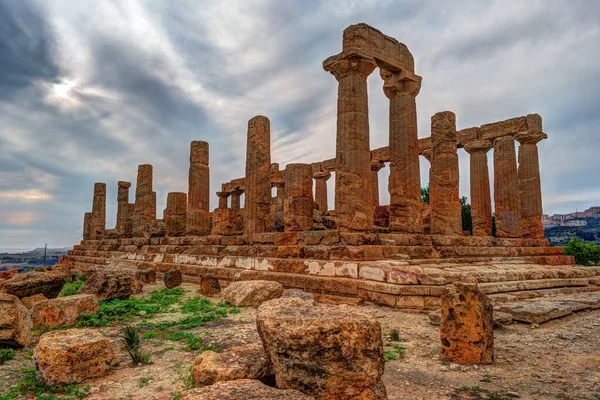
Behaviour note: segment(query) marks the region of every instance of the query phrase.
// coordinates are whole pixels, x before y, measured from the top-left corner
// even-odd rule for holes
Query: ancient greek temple
[[[289,164],[283,169],[271,159],[270,120],[258,115],[248,122],[245,176],[221,184],[218,207],[210,211],[209,143],[202,141],[192,141],[187,192],[169,193],[162,217],[158,219],[151,164],[139,165],[133,203],[129,203],[130,182],[118,182],[116,228],[106,228],[106,183],[95,183],[91,212],[85,214],[82,242],[63,260],[84,269],[118,261],[160,273],[179,268],[187,281],[223,287],[236,280],[267,279],[314,293],[319,299],[340,302],[371,302],[399,308],[436,308],[445,285],[462,280],[479,282],[483,291],[499,302],[525,296],[524,292],[584,288],[600,283],[600,279],[588,279],[560,249],[548,246],[542,227],[542,200],[537,142],[546,139],[540,115],[534,114],[457,130],[455,114],[447,110],[431,116],[431,137],[418,138],[416,101],[423,78],[416,74],[413,57],[405,45],[365,24],[350,25],[343,33],[341,52],[323,61],[323,68],[338,81],[336,157],[309,164]],[[389,100],[389,142],[387,147],[370,149],[367,78],[378,68],[384,94]],[[469,174],[473,232],[463,232],[459,191],[459,174]],[[389,205],[380,205],[378,170],[389,166]],[[430,203],[421,203],[420,162],[429,162]],[[459,171],[458,148],[463,148],[470,156],[470,171]],[[493,149],[494,202],[492,203],[487,152]],[[335,209],[328,209],[328,185],[333,185]]]

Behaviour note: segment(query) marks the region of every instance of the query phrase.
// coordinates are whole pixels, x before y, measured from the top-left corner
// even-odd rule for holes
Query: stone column
[[[494,140],[494,189],[495,211],[496,237],[516,238],[521,237],[519,186],[518,181],[517,166],[514,136],[504,136]]]
[[[270,126],[270,122],[268,118],[263,116],[257,116],[248,121],[248,130],[246,164],[245,225],[245,230],[247,234],[268,232],[270,224],[271,182]]]
[[[338,92],[337,116],[336,153],[335,201],[338,229],[363,231],[372,229],[374,209],[372,202],[372,196],[366,195],[372,193],[371,172],[367,85],[367,78],[373,71],[376,66],[374,59],[357,56],[349,56],[344,58],[336,58],[324,64],[325,70],[333,74],[339,83]]]
[[[432,163],[430,171],[430,196],[431,218],[431,234],[452,235],[462,235],[462,226],[461,207],[459,199],[459,167],[457,149],[457,139],[455,119],[454,113],[447,111],[436,113],[431,119],[432,157]]]
[[[389,144],[390,166],[389,184],[390,202],[390,229],[394,231],[412,233],[421,233],[423,229],[420,198],[421,194],[418,135],[417,125],[416,98],[420,91],[422,78],[407,70],[395,72],[382,68],[379,73],[384,81],[384,93],[390,99],[389,118]]]
[[[218,208],[221,209],[227,209],[228,207],[228,199],[230,195],[228,192],[221,191],[216,193],[219,198]]]
[[[187,215],[187,194],[182,192],[170,192],[167,196],[167,202],[165,216],[165,223],[167,236],[175,237],[183,235],[186,230]]]
[[[243,191],[238,188],[237,188],[230,192],[231,194],[231,209],[234,210],[239,210],[240,208],[240,198],[242,193],[244,193]]]
[[[152,165],[148,164],[140,164],[138,168],[136,187],[136,196],[134,209],[133,226],[133,236],[142,236],[146,224],[152,222],[156,219],[156,193],[152,190],[153,170]]]
[[[90,224],[91,228],[91,235],[95,240],[103,237],[106,227],[106,183],[95,183],[94,188],[94,193]]]
[[[192,141],[190,149],[190,163],[188,181],[188,207],[186,227],[185,233],[189,235],[206,235],[210,234],[210,206],[209,202],[210,194],[209,151],[209,144],[204,141]]]
[[[470,155],[470,186],[471,208],[473,231],[473,236],[492,236],[492,212],[489,175],[487,153],[492,147],[492,142],[488,140],[477,140],[466,144],[465,143],[464,148]]]
[[[301,231],[312,230],[313,226],[313,219],[314,205],[312,183],[312,168],[310,164],[287,164],[285,171],[285,193],[283,219],[285,231]]]
[[[91,226],[92,214],[91,212],[87,212],[84,214],[83,233],[83,239],[85,240],[89,240],[94,239],[92,236]]]
[[[312,175],[315,180],[315,200],[319,210],[322,213],[328,210],[328,205],[327,180],[331,177],[331,173],[327,172],[318,172]]]
[[[117,214],[116,229],[121,235],[126,237],[131,235],[132,231],[132,221],[134,210],[134,205],[129,202],[129,189],[131,186],[131,182],[122,181],[118,181],[117,208]]]
[[[371,162],[371,178],[372,194],[372,198],[373,206],[376,207],[380,205],[379,190],[378,172],[386,165],[382,161]]]
[[[515,138],[520,144],[518,155],[518,167],[519,189],[521,220],[520,224],[523,237],[534,239],[544,239],[544,232],[542,222],[542,201],[539,159],[537,143],[542,140],[547,138],[547,135],[541,132],[524,132],[515,134]]]

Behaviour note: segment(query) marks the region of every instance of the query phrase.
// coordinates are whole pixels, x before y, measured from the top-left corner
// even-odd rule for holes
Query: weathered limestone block
[[[60,297],[55,299],[40,301],[35,304],[32,309],[32,320],[34,328],[51,328],[57,326],[74,324],[79,316],[83,314],[96,314],[99,309],[98,301],[95,295],[89,294],[80,294],[72,296]]]
[[[167,194],[167,201],[165,221],[166,234],[173,237],[182,236],[186,230],[187,206],[187,197],[186,193],[180,192],[172,192]]]
[[[331,173],[327,172],[318,172],[313,175],[315,182],[315,201],[318,207],[318,210],[322,213],[328,210],[327,180],[331,177]]]
[[[84,215],[83,230],[83,239],[85,240],[89,240],[93,239],[92,236],[92,213],[87,211]]]
[[[492,236],[492,211],[487,153],[492,147],[492,142],[485,140],[477,140],[465,144],[464,148],[470,155],[470,186],[471,208],[473,232],[473,236]]]
[[[0,283],[0,293],[5,293],[14,295],[20,298],[28,297],[40,293],[49,298],[54,298],[58,296],[64,285],[68,275],[60,271],[39,272],[35,271],[15,275]]]
[[[308,164],[287,164],[285,171],[285,196],[283,204],[284,208],[283,219],[285,231],[303,231],[312,230],[313,226],[313,212],[315,205],[313,198],[312,183],[312,167]]]
[[[182,283],[182,274],[180,270],[178,269],[173,269],[164,273],[164,283],[167,288],[171,289],[180,286]]]
[[[294,298],[298,298],[307,301],[311,301],[315,300],[313,294],[297,289],[285,289],[280,297],[284,298],[288,298],[289,297]]]
[[[98,300],[108,300],[116,298],[121,299],[128,299],[131,295],[140,293],[142,290],[142,284],[137,278],[135,269],[125,267],[119,264],[112,264],[90,274],[82,287],[79,289],[78,294],[92,294],[96,296]]]
[[[422,78],[407,70],[394,71],[384,68],[380,68],[380,75],[384,81],[383,91],[390,101],[389,116],[389,147],[390,169],[389,183],[390,201],[390,230],[409,233],[423,233],[423,224],[421,214],[421,197],[418,132],[417,127],[416,98],[420,91]]]
[[[133,223],[134,204],[129,203],[129,189],[131,186],[131,182],[122,181],[118,181],[117,208],[117,213],[116,230],[124,237],[130,237],[132,233]]]
[[[368,114],[367,78],[373,71],[376,66],[374,59],[368,57],[352,56],[342,54],[338,57],[332,57],[324,62],[324,69],[332,74],[338,81],[337,129],[336,138],[336,157],[335,208],[337,215],[337,228],[344,230],[357,230],[362,231],[372,229],[374,207],[372,203],[372,196],[368,195],[372,193],[371,169],[371,161]]]
[[[440,356],[441,360],[464,364],[488,364],[494,361],[493,336],[493,307],[489,299],[478,290],[476,283],[454,283],[452,288],[442,295],[442,312],[440,334],[441,345],[440,350]]]
[[[144,269],[140,270],[136,270],[136,278],[140,281],[145,284],[154,283],[156,282],[156,271],[153,269]]]
[[[156,218],[156,194],[152,189],[153,169],[151,164],[143,164],[138,166],[136,190],[136,196],[134,208],[133,225],[133,236],[137,237],[142,236],[146,224],[153,222]]]
[[[541,118],[540,120],[539,132],[525,132],[516,134],[515,138],[520,144],[518,155],[518,167],[519,189],[521,220],[521,226],[522,236],[526,238],[537,239],[544,239],[544,231],[542,223],[542,202],[541,185],[538,150],[537,143],[542,140],[547,138],[546,134],[541,132]]]
[[[111,341],[94,329],[70,329],[45,333],[41,337],[39,343],[34,350],[34,359],[39,378],[46,384],[57,386],[73,383],[80,383],[87,379],[103,376],[107,373],[114,358]]]
[[[295,298],[283,298],[267,302],[260,306],[257,313],[257,328],[272,366],[278,388],[297,389],[318,399],[386,399],[386,391],[381,379],[384,369],[383,347],[381,339],[381,327],[377,321],[343,307],[336,306],[314,305],[310,302]]]
[[[462,235],[462,226],[461,207],[459,199],[459,181],[458,158],[456,140],[456,125],[454,113],[447,111],[436,113],[431,119],[432,155],[432,163],[430,171],[430,198],[431,216],[430,229],[432,234],[453,235]]]
[[[199,290],[201,295],[204,296],[210,297],[219,295],[221,292],[221,287],[219,281],[216,277],[202,276],[200,279],[200,288]]]
[[[314,400],[314,398],[303,394],[295,390],[282,390],[270,387],[257,380],[242,379],[232,381],[218,382],[212,385],[201,388],[192,389],[182,393],[181,400],[277,400]]]
[[[18,297],[13,295],[0,293],[0,344],[17,347],[24,347],[29,345],[31,341],[31,330],[32,326],[30,313],[22,304]]]
[[[248,121],[248,132],[246,162],[245,222],[246,228],[246,234],[260,233],[268,231],[270,226],[271,183],[271,163],[270,140],[270,122],[268,118],[263,116],[257,116]]]
[[[212,351],[206,351],[201,354],[195,359],[192,374],[195,387],[207,386],[222,381],[231,381],[241,379],[255,379],[260,380],[272,374],[270,366],[263,347],[259,345],[250,345],[248,346],[239,346],[233,347],[222,353],[216,353]]]
[[[32,296],[25,297],[21,299],[22,304],[28,309],[31,310],[36,303],[48,299],[41,293],[39,293]]]
[[[520,201],[517,169],[514,136],[504,136],[494,140],[494,190],[495,212],[496,236],[514,238],[521,237],[520,214]]]
[[[190,151],[190,163],[188,181],[188,200],[186,233],[189,235],[208,235],[210,231],[210,182],[209,159],[209,144],[204,141],[192,141]]]
[[[283,292],[283,287],[279,282],[269,281],[255,280],[253,281],[246,281],[234,282],[222,291],[223,298],[227,300],[234,306],[253,307],[259,306],[266,301],[280,297]]]
[[[106,183],[95,183],[94,188],[94,193],[90,225],[92,238],[102,238],[106,228]]]

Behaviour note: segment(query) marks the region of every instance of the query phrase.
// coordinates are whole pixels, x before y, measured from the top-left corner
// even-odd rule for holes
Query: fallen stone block
[[[535,301],[514,303],[512,304],[501,305],[500,308],[503,312],[506,312],[512,315],[513,320],[533,324],[539,324],[549,320],[559,318],[571,314],[575,308],[578,308],[574,302],[565,302],[554,300],[544,300],[540,299]],[[579,303],[580,307],[583,304]]]
[[[145,284],[155,283],[156,281],[156,271],[153,269],[142,269],[144,270],[139,270],[136,272],[136,276],[138,280]]]
[[[39,293],[38,294],[31,296],[22,298],[21,301],[24,306],[28,309],[31,310],[36,303],[40,301],[47,300],[47,299],[43,294]]]
[[[308,293],[298,289],[285,289],[280,297],[284,298],[288,298],[290,297],[294,298],[298,298],[302,300],[309,301],[314,300],[314,295],[310,293]]]
[[[34,328],[49,328],[62,325],[71,325],[75,323],[80,315],[85,314],[94,314],[98,313],[99,309],[98,301],[95,295],[89,294],[80,294],[72,296],[60,297],[55,299],[40,301],[35,304],[32,309],[32,320]]]
[[[0,344],[15,347],[24,347],[29,345],[31,341],[31,316],[29,312],[22,304],[18,297],[13,295],[5,294],[0,293]]]
[[[40,339],[39,344],[35,347],[33,356],[40,380],[49,385],[58,386],[73,383],[80,383],[87,379],[103,376],[107,373],[114,358],[111,341],[94,329],[70,329],[45,333]]]
[[[318,399],[344,400],[348,399],[386,399],[386,390],[381,379],[384,369],[383,345],[381,339],[381,326],[376,320],[355,312],[344,306],[315,305],[310,302],[295,298],[283,298],[269,301],[259,307],[257,313],[257,328],[276,377],[277,388],[295,389]]]
[[[65,279],[70,276],[61,272],[37,272],[33,271],[15,275],[0,283],[0,293],[12,294],[20,298],[32,296],[41,293],[47,298],[56,298],[65,284]]]
[[[210,386],[190,390],[182,393],[181,400],[314,400],[314,398],[295,390],[282,390],[267,386],[257,380],[243,379],[231,381],[218,382]]]
[[[174,270],[166,271],[164,274],[164,283],[167,288],[172,289],[177,287],[181,285],[182,283],[182,275],[180,270],[178,269],[172,269]]]
[[[92,294],[96,296],[98,300],[125,299],[129,298],[131,295],[140,293],[142,290],[142,283],[136,278],[136,270],[129,268],[121,268],[108,266],[93,273],[89,276],[83,286],[79,289],[78,294]]]
[[[476,283],[456,283],[447,292],[442,295],[442,309],[440,332],[440,359],[461,364],[488,364],[494,361],[493,339],[493,307],[489,299],[478,290]]]
[[[200,280],[200,294],[203,296],[211,297],[219,295],[221,292],[221,286],[218,279],[215,277],[202,276]]]
[[[263,302],[280,297],[283,292],[283,287],[279,282],[256,280],[254,281],[246,281],[234,282],[222,291],[222,296],[233,305],[246,307],[257,306],[261,305]]]
[[[272,374],[270,366],[263,347],[258,345],[253,346],[241,346],[233,347],[222,353],[216,353],[212,351],[206,351],[200,354],[195,360],[192,371],[194,386],[198,387],[211,385],[217,382],[224,381],[229,381],[241,379],[255,379],[260,380]]]
[[[493,311],[493,328],[499,328],[505,325],[509,325],[513,323],[513,319],[511,314],[499,311]],[[431,324],[436,326],[440,326],[441,322],[441,308],[428,314],[428,317]]]

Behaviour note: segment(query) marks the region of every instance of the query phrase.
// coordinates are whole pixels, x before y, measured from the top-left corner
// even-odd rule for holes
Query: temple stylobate
[[[430,137],[418,138],[416,99],[423,83],[415,68],[413,57],[405,45],[365,24],[350,25],[343,33],[342,51],[324,61],[323,68],[336,79],[338,87],[335,157],[325,160],[282,167],[271,159],[270,122],[266,116],[256,116],[247,123],[246,175],[221,184],[218,206],[210,212],[209,143],[200,140],[191,143],[188,189],[169,194],[162,218],[157,218],[155,193],[152,184],[152,165],[139,165],[134,202],[129,204],[129,182],[118,181],[117,222],[115,229],[106,229],[106,183],[95,184],[92,211],[84,216],[83,241],[64,260],[83,270],[117,261],[161,273],[178,268],[189,282],[211,281],[209,287],[226,287],[231,281],[262,279],[278,281],[285,286],[310,291],[319,299],[341,302],[369,301],[399,308],[436,308],[445,286],[460,280],[477,281],[500,303],[525,290],[563,290],[567,278],[583,279],[595,271],[582,272],[562,249],[549,246],[542,229],[542,200],[537,142],[546,138],[540,115],[534,114],[457,130],[455,113],[442,110],[431,117]],[[378,69],[384,94],[389,100],[389,146],[374,149],[370,147],[367,78]],[[469,174],[473,233],[463,231],[459,188],[460,174]],[[380,205],[378,171],[389,165],[389,205]],[[420,162],[429,162],[430,203],[421,203]],[[459,171],[458,151],[461,147],[470,155],[469,171]],[[334,209],[328,209],[328,185],[334,185]],[[600,280],[580,280],[577,285],[588,290]],[[493,150],[492,165],[487,164],[489,150]],[[490,166],[493,170],[493,192],[490,183]]]

